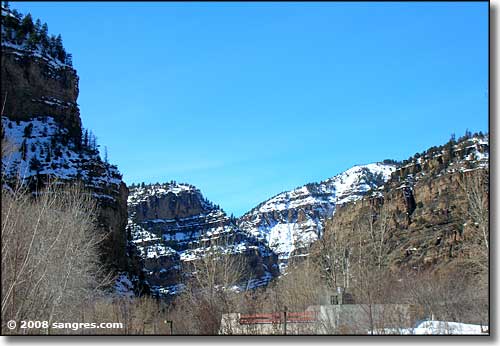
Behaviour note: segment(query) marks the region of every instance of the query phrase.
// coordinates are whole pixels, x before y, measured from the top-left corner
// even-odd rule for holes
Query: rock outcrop
[[[483,239],[473,239],[473,234],[477,234],[478,221],[470,218],[470,188],[474,189],[473,193],[480,195],[483,205],[476,205],[477,210],[483,208],[487,218],[489,181],[489,150],[488,139],[485,135],[471,138],[466,138],[454,144],[432,149],[422,154],[418,154],[397,169],[385,185],[380,189],[355,202],[348,203],[338,208],[335,214],[326,224],[325,233],[337,233],[354,229],[363,219],[372,218],[375,228],[379,227],[382,213],[387,232],[384,244],[386,264],[395,269],[403,267],[412,270],[434,270],[447,267],[471,258],[470,247],[471,243],[481,243]],[[473,183],[477,186],[466,186]]]
[[[246,276],[238,285],[238,289],[253,288],[267,284],[271,278],[277,274],[277,259],[273,252],[262,242],[241,231],[235,224],[235,220],[228,217],[223,210],[204,198],[199,190],[188,184],[173,183],[149,185],[142,187],[131,187],[128,200],[129,210],[128,232],[129,236],[130,256],[139,260],[142,264],[139,268],[152,293],[165,296],[173,295],[179,292],[194,270],[193,264],[215,248],[222,254],[236,257],[244,263],[247,269]],[[133,273],[138,277],[140,273]]]
[[[125,269],[127,265],[126,248],[127,200],[128,190],[117,167],[102,160],[96,145],[82,135],[82,128],[79,109],[77,103],[78,91],[78,75],[71,65],[54,54],[53,47],[44,47],[42,43],[34,44],[32,40],[33,32],[26,34],[18,19],[9,11],[2,7],[1,98],[3,108],[2,119],[2,143],[4,147],[10,146],[12,150],[2,151],[2,174],[4,183],[13,183],[21,177],[34,190],[54,178],[63,183],[79,182],[92,193],[98,203],[98,223],[103,232],[110,234],[103,244],[101,259],[114,268]]]
[[[18,45],[2,40],[1,69],[1,75],[2,105],[5,101],[4,115],[8,115],[11,120],[30,120],[32,117],[50,115],[65,128],[69,130],[70,136],[81,136],[81,122],[77,100],[79,91],[78,86],[78,76],[75,69],[57,60],[28,49],[23,45]]]

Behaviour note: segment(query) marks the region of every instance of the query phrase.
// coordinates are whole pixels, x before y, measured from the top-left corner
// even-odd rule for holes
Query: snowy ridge
[[[72,69],[72,66],[61,61],[55,58],[50,57],[48,54],[44,54],[40,45],[39,45],[34,49],[28,49],[27,45],[24,43],[20,45],[15,43],[6,41],[7,40],[2,40],[2,48],[8,48],[12,50],[5,53],[9,53],[14,54],[21,57],[28,56],[40,59],[47,63],[51,67],[55,69],[61,69],[68,68]],[[2,26],[2,32],[4,29]]]
[[[61,181],[81,180],[87,187],[92,188],[94,197],[101,199],[109,199],[114,200],[113,196],[104,191],[110,191],[117,194],[121,183],[121,175],[116,166],[103,162],[100,157],[98,152],[90,152],[77,149],[76,143],[66,139],[68,135],[68,130],[62,127],[51,116],[41,117],[36,117],[28,121],[13,121],[4,116],[2,120],[2,128],[7,141],[13,150],[2,159],[2,171],[8,179],[20,178],[24,180],[42,175],[46,175]],[[68,143],[64,144],[65,139]]]
[[[396,169],[395,165],[373,163],[366,165],[355,166],[336,176],[319,183],[313,183],[305,185],[294,190],[281,193],[264,202],[240,218],[239,227],[246,232],[266,242],[273,251],[277,253],[280,259],[284,262],[293,255],[300,255],[310,245],[322,236],[322,223],[325,218],[333,215],[336,206],[360,199],[369,191],[374,190],[385,183]],[[287,265],[283,262],[282,269]]]
[[[192,185],[172,182],[170,183],[131,187],[128,200],[129,212],[128,228],[131,238],[129,245],[143,263],[143,272],[154,294],[163,295],[175,295],[183,290],[183,280],[191,275],[193,269],[190,263],[200,259],[215,250],[221,254],[228,255],[257,256],[261,258],[270,258],[273,254],[264,244],[240,230],[232,219],[228,217],[223,210],[204,198],[200,191]],[[266,264],[261,270],[256,269],[258,276],[251,276],[234,290],[242,290],[267,285],[273,276]],[[167,215],[170,217],[160,217],[162,212]]]
[[[1,25],[1,35],[2,39],[1,43],[2,47],[2,53],[12,53],[19,56],[28,56],[43,60],[51,67],[55,69],[72,68],[71,58],[66,55],[67,59],[60,60],[59,58],[51,56],[48,47],[44,47],[40,39],[37,44],[30,43],[30,38],[33,33],[27,33],[22,37],[18,37],[19,33],[12,29],[12,26],[5,22]],[[22,25],[19,19],[13,14],[11,10],[6,8],[2,5],[1,11],[2,21],[13,20],[19,24],[17,25]],[[9,47],[9,51],[4,49]]]
[[[476,133],[473,137],[462,139],[450,149],[450,147],[442,146],[431,151],[431,149],[423,153],[416,154],[400,166],[391,182],[397,184],[399,189],[412,189],[415,183],[433,173],[431,168],[429,168],[429,162],[433,161],[437,161],[439,165],[435,165],[435,174],[438,176],[460,172],[465,172],[489,168],[489,137],[486,135],[477,135]],[[450,151],[454,152],[450,159]]]
[[[302,207],[318,202],[317,195],[323,195],[323,201],[338,205],[353,201],[360,198],[367,191],[379,185],[378,182],[383,181],[387,181],[395,170],[395,166],[377,163],[355,166],[336,176],[319,183],[308,184],[294,190],[281,193],[265,202],[258,208],[258,212],[263,213],[271,211],[279,211]]]
[[[139,186],[132,189],[128,197],[128,204],[131,206],[135,206],[143,202],[145,202],[153,196],[161,197],[166,195],[170,193],[173,194],[178,195],[183,192],[198,193],[201,192],[192,185],[172,182],[170,183],[162,184],[158,184],[148,185],[148,187],[141,187]]]

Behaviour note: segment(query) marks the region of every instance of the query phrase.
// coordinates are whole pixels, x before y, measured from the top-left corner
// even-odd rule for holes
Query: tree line
[[[42,55],[56,59],[67,65],[72,66],[72,55],[66,52],[63,43],[61,35],[49,35],[47,23],[42,23],[39,18],[34,21],[30,13],[24,15],[15,9],[10,9],[9,1],[4,1],[2,5],[2,24],[4,28],[2,32],[2,40],[19,45],[25,45],[29,51],[33,51],[40,49]]]

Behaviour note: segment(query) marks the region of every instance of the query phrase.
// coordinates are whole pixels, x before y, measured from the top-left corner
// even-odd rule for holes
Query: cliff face
[[[125,184],[121,182],[118,187],[118,189],[111,193],[112,199],[104,198],[98,199],[99,203],[99,213],[98,218],[100,221],[100,226],[105,230],[109,231],[110,235],[103,245],[103,252],[102,256],[103,262],[107,262],[121,270],[128,269],[131,264],[127,257],[126,246],[127,248],[127,235],[126,231],[127,223],[127,199],[129,191]]]
[[[179,185],[178,188],[173,187],[166,190],[160,188],[156,190],[152,189],[152,195],[149,195],[145,190],[141,195],[140,188],[134,189],[135,194],[130,199],[135,211],[135,218],[136,222],[143,222],[147,220],[160,219],[182,219],[196,216],[208,212],[212,207],[203,200],[202,196],[193,189],[185,188],[185,185]]]
[[[1,76],[2,104],[5,100],[4,113],[14,120],[28,120],[35,116],[50,115],[64,127],[68,129],[71,135],[77,136],[81,135],[81,122],[77,103],[78,91],[78,77],[76,71],[71,67],[61,63],[54,59],[50,59],[27,51],[21,46],[2,41]]]
[[[137,258],[142,264],[134,274],[138,276],[142,272],[153,293],[160,295],[172,295],[178,293],[194,270],[193,263],[200,260],[216,247],[220,253],[234,257],[246,264],[246,276],[239,285],[241,289],[253,288],[267,284],[271,278],[278,273],[275,254],[264,243],[248,235],[237,227],[234,220],[228,218],[224,211],[215,206],[203,197],[200,191],[191,185],[170,183],[131,188],[129,199],[129,217],[128,226],[131,257]]]
[[[414,270],[431,269],[442,269],[460,263],[479,261],[476,254],[471,252],[472,248],[478,249],[485,244],[477,229],[482,226],[487,227],[489,176],[488,154],[489,148],[487,137],[467,139],[457,144],[450,150],[442,150],[420,157],[397,169],[383,188],[356,202],[349,203],[338,208],[334,216],[327,222],[325,233],[340,233],[355,229],[361,220],[372,219],[375,230],[380,228],[382,221],[387,232],[385,236],[384,249],[387,264],[393,268],[406,268]],[[486,225],[471,214],[472,209],[477,214],[481,213],[485,217]],[[473,208],[470,203],[477,203]]]
[[[102,231],[111,234],[103,243],[102,260],[113,267],[126,268],[126,244],[127,202],[128,190],[117,167],[102,160],[96,145],[83,137],[79,108],[77,104],[78,91],[78,75],[72,67],[59,59],[41,44],[32,46],[29,42],[27,33],[25,37],[13,33],[12,26],[18,25],[12,14],[2,8],[2,24],[10,22],[9,26],[2,25],[1,73],[2,105],[6,102],[2,116],[2,145],[11,146],[13,151],[2,157],[2,171],[4,183],[13,183],[19,176],[25,179],[32,189],[38,188],[50,179],[66,183],[81,182],[85,188],[91,191],[98,204],[98,223]]]

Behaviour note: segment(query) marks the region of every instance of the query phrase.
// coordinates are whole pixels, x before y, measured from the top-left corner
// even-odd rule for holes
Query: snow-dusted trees
[[[99,146],[97,141],[97,137],[95,135],[91,130],[85,129],[86,130],[82,131],[81,142],[80,147],[85,151],[92,154],[97,154],[99,151]]]
[[[14,43],[18,45],[24,45],[30,51],[34,51],[39,47],[42,54],[47,55],[71,66],[72,62],[72,58],[66,52],[64,48],[61,35],[53,36],[49,36],[48,31],[48,27],[46,23],[42,24],[38,18],[34,24],[31,14],[29,13],[24,16],[15,9],[11,10],[4,6],[7,14],[2,13],[2,26],[5,26],[5,31],[2,31],[2,39],[6,41]]]

